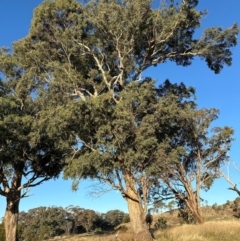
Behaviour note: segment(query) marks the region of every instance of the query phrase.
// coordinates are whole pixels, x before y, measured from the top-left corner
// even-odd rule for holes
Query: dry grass
[[[166,241],[176,241],[174,240],[183,241],[240,241],[239,230],[240,232],[240,222],[238,221],[218,221],[220,222],[214,221],[216,222],[207,222],[202,225],[184,225],[161,231],[156,232],[155,236],[157,240]]]
[[[115,235],[116,234],[106,235],[96,235],[92,236],[80,235],[75,235],[71,237],[69,237],[58,239],[53,239],[51,240],[58,241],[133,241],[133,235],[130,233],[119,233],[117,239]]]
[[[155,236],[156,240],[161,241],[221,241],[240,241],[240,234],[239,236],[240,228],[240,223],[237,219],[236,221],[215,221],[207,222],[201,225],[183,225],[175,227],[160,231],[155,232]],[[108,235],[100,235],[88,236],[78,235],[67,238],[55,239],[53,240],[57,241],[133,241],[133,236],[129,233],[119,233],[117,240],[114,234]]]

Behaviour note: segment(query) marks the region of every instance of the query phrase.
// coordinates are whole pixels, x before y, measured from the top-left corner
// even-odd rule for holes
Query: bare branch
[[[219,169],[218,174],[226,180],[232,187],[229,187],[228,189],[233,191],[237,192],[237,193],[240,197],[240,191],[237,187],[237,184],[236,184],[231,180],[229,170],[229,163],[230,165],[229,161],[227,166],[226,164],[225,166],[227,170],[227,175],[222,171],[220,171]],[[234,165],[234,169],[235,167],[236,169],[235,164],[232,164]],[[236,170],[239,171],[238,167]]]
[[[219,160],[226,152],[224,151],[222,152],[216,157],[212,160],[208,162],[203,165],[204,167],[205,168],[209,166],[211,164]]]
[[[107,78],[105,72],[102,67],[102,63],[90,49],[88,46],[82,43],[80,43],[75,40],[78,45],[86,49],[91,56],[92,54],[92,56],[94,59],[96,63],[98,68],[102,74],[103,79],[109,91],[111,88],[110,84],[107,80]],[[104,60],[104,57],[103,58]]]
[[[19,186],[17,190],[19,191],[25,188],[34,187],[39,185],[45,181],[51,179],[51,177],[45,177],[41,180],[35,183],[32,183],[35,181],[40,178],[41,178],[41,177],[34,175],[33,177],[28,180],[28,182],[20,186]]]
[[[91,185],[87,187],[92,189],[91,190],[88,194],[88,195],[92,197],[96,197],[98,198],[107,193],[113,190],[113,188],[105,188],[100,184],[101,185],[97,184],[93,184],[95,185]]]

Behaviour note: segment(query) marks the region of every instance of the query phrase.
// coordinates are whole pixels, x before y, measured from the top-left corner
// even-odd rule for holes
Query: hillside
[[[234,206],[235,208],[234,202],[229,202],[225,204],[217,206],[217,205],[203,207],[202,210],[205,221],[204,225],[184,224],[183,220],[178,217],[179,210],[174,210],[171,212],[167,212],[160,214],[153,215],[153,222],[150,229],[154,230],[154,235],[156,240],[167,241],[179,240],[182,241],[227,241],[229,240],[240,241],[239,232],[240,228],[240,224],[237,218],[233,216],[236,214],[233,210]],[[106,233],[100,233],[102,232],[87,234],[75,235],[70,237],[64,236],[60,237],[56,237],[50,240],[58,241],[62,240],[67,241],[111,241],[115,240],[122,241],[132,241],[131,223],[126,223],[118,226],[114,232]],[[165,228],[156,228],[155,224],[159,218],[166,220],[166,224],[167,224]]]
[[[218,205],[208,206],[202,207],[202,211],[204,218],[205,222],[212,221],[235,221],[236,219],[237,218],[233,216],[236,214],[233,210],[234,206],[234,202],[229,202],[222,205]],[[170,211],[160,214],[154,215],[154,222],[161,216],[165,218],[167,222],[168,227],[177,226],[185,223],[182,219],[178,217],[179,211],[180,210],[175,210],[171,212],[168,212]]]

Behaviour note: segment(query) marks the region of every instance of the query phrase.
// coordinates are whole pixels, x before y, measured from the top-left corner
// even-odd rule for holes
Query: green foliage
[[[9,214],[4,221],[9,224],[10,228],[5,232],[7,237],[7,231],[11,234],[13,226],[18,224],[12,222],[10,215],[18,215],[19,205],[20,199],[27,196],[29,189],[38,185],[52,178],[57,178],[65,165],[65,156],[68,152],[68,148],[64,143],[64,135],[69,137],[68,133],[58,132],[56,128],[52,129],[53,125],[53,121],[49,122],[47,117],[40,118],[45,111],[41,108],[41,104],[35,97],[34,87],[29,86],[28,77],[23,68],[19,67],[17,59],[8,51],[4,49],[0,49],[0,74],[2,78],[0,82],[0,134],[1,138],[0,143],[0,194],[6,198],[6,210]],[[46,234],[46,229],[41,232]],[[63,124],[60,127],[62,128]]]
[[[183,223],[191,224],[195,222],[195,218],[192,213],[191,210],[190,210],[185,206],[179,209],[178,217],[182,220]]]
[[[119,81],[122,85],[130,77],[135,78],[140,73],[149,67],[164,62],[168,59],[184,66],[190,65],[195,56],[199,56],[206,61],[210,69],[217,73],[226,65],[230,65],[232,60],[230,48],[237,44],[236,35],[239,31],[236,24],[225,30],[219,27],[210,28],[205,30],[202,37],[198,39],[194,38],[195,29],[199,28],[201,19],[206,13],[196,10],[197,2],[185,1],[181,4],[168,6],[163,4],[159,9],[151,9],[152,1],[144,0],[129,0],[125,2],[117,1],[91,1],[84,7],[78,2],[74,0],[64,1],[46,1],[35,10],[29,36],[15,44],[15,51],[22,54],[24,50],[28,66],[36,63],[39,80],[45,78],[47,73],[41,71],[47,68],[62,80],[68,78],[73,85],[80,81],[82,84],[81,99],[84,95],[99,94],[103,87],[110,87],[111,83],[110,79],[121,74]],[[62,91],[68,90],[71,83],[65,81],[65,85],[61,85]],[[82,66],[89,66],[89,68],[82,68]],[[64,74],[61,78],[59,73]]]
[[[237,197],[234,201],[234,208],[233,206],[234,217],[238,218],[239,220],[240,216],[240,197]]]
[[[122,223],[124,219],[125,215],[125,213],[119,210],[110,210],[112,211],[108,211],[105,215],[105,220],[110,226],[115,227]]]
[[[96,223],[98,219],[98,215],[92,210],[86,209],[87,210],[83,210],[80,214],[79,216],[78,214],[78,220],[81,224],[86,230],[88,232],[89,232],[94,229],[95,225],[96,227],[95,223]]]
[[[22,226],[22,239],[27,240],[42,240],[48,238],[55,237],[53,236],[58,236],[64,233],[65,212],[62,208],[56,207],[48,207],[50,208],[42,207],[38,207],[40,208],[31,209],[27,214],[23,213],[20,213],[20,223]]]
[[[123,219],[122,223],[129,223],[130,221],[130,219],[129,214],[125,214]]]
[[[25,143],[16,153],[24,153],[23,164],[28,160],[27,165],[22,165],[21,170],[31,171],[45,180],[53,177],[57,177],[66,161],[67,165],[64,171],[65,178],[73,178],[75,189],[80,178],[95,178],[110,185],[114,188],[120,190],[125,200],[131,200],[127,189],[129,185],[135,192],[136,198],[144,207],[146,212],[149,199],[148,191],[156,184],[156,173],[160,173],[167,168],[177,167],[176,163],[185,162],[184,167],[188,173],[194,172],[193,151],[189,152],[187,147],[194,149],[196,141],[200,145],[207,134],[204,129],[209,123],[201,120],[206,117],[215,118],[216,110],[196,110],[196,105],[193,101],[194,93],[193,88],[188,88],[183,84],[175,85],[167,81],[157,88],[151,78],[142,78],[142,73],[147,69],[170,60],[178,65],[189,66],[196,55],[206,61],[209,68],[218,74],[224,65],[231,65],[231,48],[237,44],[237,35],[239,30],[236,24],[225,30],[216,27],[207,29],[199,39],[194,37],[195,29],[200,27],[201,18],[206,14],[196,9],[198,1],[186,0],[179,4],[162,4],[159,9],[152,9],[152,2],[147,0],[105,1],[92,0],[85,6],[74,0],[44,1],[35,11],[28,36],[14,43],[13,57],[18,60],[20,76],[14,89],[24,95],[28,107],[22,118],[16,115],[16,110],[21,113],[21,102],[17,98],[12,102],[12,93],[7,92],[1,95],[3,100],[9,94],[4,110],[9,109],[15,113],[14,117],[6,113],[7,123],[4,135],[11,130],[14,137],[16,127],[20,127],[21,137],[9,139],[16,140],[14,146]],[[203,144],[203,159],[209,170],[199,177],[207,190],[211,185],[214,178],[212,172],[223,159],[219,158],[218,164],[208,162],[209,156],[214,157],[222,139],[230,142],[229,137],[232,133],[231,128],[214,129],[213,137]],[[11,69],[3,60],[4,69]],[[195,134],[199,137],[204,136],[203,140],[195,139]],[[11,173],[12,169],[7,166],[6,170]],[[86,229],[94,228],[87,224]],[[172,175],[167,172],[168,178]]]
[[[217,209],[218,206],[217,203],[215,203],[212,205],[212,209]]]
[[[5,241],[5,236],[4,223],[2,223],[4,222],[0,223],[0,241]]]
[[[199,110],[192,110],[183,127],[179,131],[177,137],[172,138],[171,143],[171,148],[182,148],[180,152],[178,152],[178,160],[166,166],[165,170],[163,172],[159,172],[159,178],[164,181],[169,192],[166,194],[172,193],[181,203],[185,203],[188,208],[182,210],[181,216],[188,222],[192,222],[192,216],[188,213],[191,212],[196,222],[202,222],[201,217],[201,204],[200,189],[209,190],[216,178],[219,178],[219,171],[223,163],[229,160],[228,151],[230,150],[233,139],[233,129],[226,126],[221,128],[217,127],[210,129],[212,122],[217,119],[219,111],[215,109],[201,109]],[[169,163],[173,158],[172,156],[168,156]]]
[[[40,240],[52,238],[56,236],[65,235],[77,234],[82,233],[93,231],[99,233],[112,230],[119,225],[122,221],[124,216],[129,219],[129,215],[121,211],[117,210],[111,210],[106,213],[102,214],[96,213],[95,211],[81,208],[77,206],[70,206],[64,209],[60,207],[52,207],[40,207],[31,209],[27,212],[20,212],[19,217],[18,233],[18,237],[19,241],[24,240]]]
[[[160,216],[157,220],[155,224],[155,228],[158,228],[163,229],[167,227],[167,220],[164,218],[166,217]]]
[[[63,167],[64,161],[63,154],[67,152],[67,149],[63,150],[59,144],[59,136],[56,132],[52,135],[40,122],[38,116],[40,113],[40,107],[33,97],[31,91],[18,82],[24,81],[27,77],[23,75],[23,70],[16,65],[16,59],[7,52],[1,53],[0,71],[5,79],[0,82],[2,87],[0,94],[0,100],[1,104],[0,111],[0,133],[2,137],[1,142],[0,163],[1,161],[0,176],[0,183],[4,186],[0,190],[0,194],[4,196],[8,196],[5,191],[14,187],[19,190],[37,185],[39,177],[41,183],[42,181],[58,177],[59,174]],[[28,181],[23,185],[20,180],[22,176],[26,177]],[[12,180],[8,183],[4,181],[5,179]]]
[[[179,85],[173,85],[168,81],[163,85],[156,89],[152,81],[144,81],[142,84],[136,84],[132,83],[118,95],[121,100],[117,105],[109,99],[99,98],[97,103],[93,98],[87,102],[81,102],[72,108],[80,108],[76,113],[89,112],[87,124],[84,119],[86,115],[76,117],[80,123],[86,123],[85,125],[79,126],[76,131],[81,142],[81,147],[77,149],[74,158],[69,159],[69,164],[65,171],[65,175],[74,178],[92,176],[104,181],[107,180],[113,187],[118,188],[124,193],[124,180],[122,177],[126,171],[131,171],[134,175],[137,187],[141,188],[141,176],[148,179],[148,175],[153,175],[166,165],[166,155],[171,156],[173,162],[177,160],[181,148],[170,149],[171,142],[170,137],[177,135],[177,131],[184,125],[184,119],[188,117],[188,113],[194,106],[193,101],[187,101],[187,97],[191,97],[191,89],[186,88],[183,84]],[[87,134],[91,129],[91,137]],[[148,187],[152,185],[152,181],[150,181]],[[175,92],[179,96],[174,96]],[[98,122],[94,121],[97,117]]]

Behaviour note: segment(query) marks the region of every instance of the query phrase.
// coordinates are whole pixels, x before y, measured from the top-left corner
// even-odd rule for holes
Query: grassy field
[[[162,230],[158,230],[154,232],[155,240],[160,241],[240,241],[240,220],[236,219],[233,214],[231,203],[228,205],[224,205],[213,208],[209,206],[202,209],[203,214],[205,221],[205,223],[201,225],[190,225],[184,224],[178,216],[178,209],[172,212],[168,212],[158,215],[153,216],[154,221],[152,226],[160,216],[164,217],[167,221],[167,228]],[[129,232],[123,231],[119,231],[117,239],[115,234],[98,234],[92,235],[87,236],[86,234],[76,235],[69,237],[65,237],[59,238],[55,237],[52,241],[133,241],[133,236],[131,233],[131,227],[130,223],[126,223],[128,224],[123,224]]]
[[[169,228],[164,230],[160,230],[155,232],[155,240],[164,241],[224,241],[240,241],[240,221],[236,220],[237,221],[213,221],[207,222],[202,225],[186,225],[186,224],[176,227]],[[96,235],[87,237],[85,236],[77,235],[72,237],[66,238],[52,239],[58,241],[118,241],[133,241],[133,236],[129,233],[122,233],[120,232],[117,239],[114,234],[108,235]]]
[[[240,221],[236,220],[237,221],[217,221],[207,222],[202,225],[181,225],[181,226],[168,229],[161,231],[156,232],[155,236],[156,240],[167,241],[176,241],[174,240],[181,241],[240,241]]]

